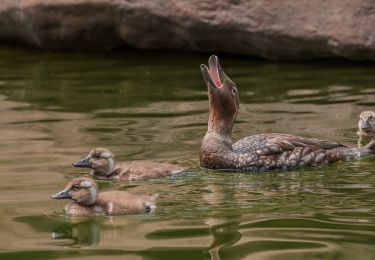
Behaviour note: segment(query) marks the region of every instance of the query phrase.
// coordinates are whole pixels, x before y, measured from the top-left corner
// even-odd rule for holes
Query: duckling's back
[[[106,214],[111,215],[129,214],[146,213],[150,211],[150,209],[155,207],[155,202],[158,196],[157,194],[151,195],[153,196],[134,194],[129,192],[123,191],[108,191],[106,192],[102,192],[98,194],[97,204],[101,206],[104,210]]]
[[[117,165],[116,171],[118,171],[118,177],[120,180],[139,181],[157,178],[169,176],[175,173],[181,172],[187,169],[173,164],[167,163],[162,163],[150,161],[129,161],[131,162],[121,163]]]

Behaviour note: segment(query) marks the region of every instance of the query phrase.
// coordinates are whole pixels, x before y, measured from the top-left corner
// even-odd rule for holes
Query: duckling
[[[216,56],[211,56],[208,62],[208,66],[201,64],[201,71],[208,89],[209,103],[209,113],[208,128],[201,144],[200,153],[200,165],[205,168],[250,171],[266,171],[311,166],[315,166],[339,161],[359,159],[362,157],[375,153],[375,140],[363,147],[359,148],[351,148],[336,142],[315,139],[280,133],[273,133],[259,134],[246,137],[232,144],[232,131],[239,109],[239,93],[236,85],[223,71]]]
[[[73,166],[91,168],[92,170],[90,174],[96,178],[109,180],[130,181],[139,181],[168,176],[179,172],[186,171],[186,168],[181,167],[168,163],[160,163],[149,161],[134,161],[118,164],[116,163],[114,155],[109,149],[103,148],[93,148],[87,156],[73,163]]]
[[[155,208],[155,201],[159,194],[155,194],[151,196],[145,195],[138,195],[123,191],[112,191],[98,192],[96,184],[94,180],[87,178],[77,178],[68,183],[64,190],[52,195],[52,199],[70,199],[74,201],[65,206],[65,212],[70,215],[79,216],[115,215],[145,213],[149,212]]]
[[[359,136],[358,141],[358,147],[362,147],[368,139],[368,138],[365,137],[370,137],[374,138],[375,136],[375,113],[372,111],[364,111],[360,114],[360,118],[358,122],[358,130],[356,134]]]

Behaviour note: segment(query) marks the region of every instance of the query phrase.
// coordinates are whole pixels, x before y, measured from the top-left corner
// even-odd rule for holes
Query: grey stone
[[[54,50],[93,51],[107,51],[122,45],[130,46],[141,49],[170,49],[214,52],[219,51],[258,56],[269,59],[290,59],[294,60],[333,57],[341,57],[357,60],[375,60],[375,1],[371,0],[354,1],[350,0],[286,0],[280,1],[258,0],[151,0],[1,0],[0,5],[0,40],[24,42],[40,48]]]

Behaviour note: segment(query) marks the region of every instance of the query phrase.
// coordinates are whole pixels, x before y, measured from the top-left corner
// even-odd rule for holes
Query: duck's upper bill
[[[90,168],[92,165],[92,163],[90,161],[90,157],[88,156],[86,157],[81,159],[77,161],[72,164],[75,167],[79,167],[88,168],[86,167]]]
[[[200,68],[206,83],[208,87],[213,87],[220,88],[224,85],[223,84],[225,77],[225,75],[220,65],[218,57],[214,55],[213,55],[209,58],[208,65],[207,67],[205,64],[201,64]]]
[[[51,196],[52,199],[71,199],[71,195],[69,193],[69,189],[65,189],[65,190],[58,192]]]

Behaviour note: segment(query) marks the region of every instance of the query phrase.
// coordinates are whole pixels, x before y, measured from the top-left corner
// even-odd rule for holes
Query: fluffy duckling
[[[87,178],[77,178],[68,183],[64,190],[52,195],[52,199],[70,199],[74,201],[65,206],[65,212],[70,215],[79,216],[115,215],[145,213],[149,212],[155,208],[155,201],[159,194],[155,194],[151,196],[145,195],[138,195],[123,191],[112,191],[98,192],[96,184],[94,180]]]
[[[358,123],[358,128],[357,135],[359,136],[358,143],[358,147],[362,147],[365,143],[366,141],[366,137],[375,137],[375,113],[372,111],[363,111],[360,115],[360,117]]]
[[[375,113],[372,111],[364,111],[360,114],[360,118],[358,122],[358,128],[357,135],[362,136],[375,136]]]
[[[79,167],[91,168],[92,170],[90,174],[100,179],[127,181],[138,181],[152,179],[167,176],[187,170],[184,168],[168,163],[160,163],[149,161],[132,161],[120,164],[116,164],[115,158],[112,152],[105,148],[93,148],[87,156],[72,164],[74,165],[72,166]]]

